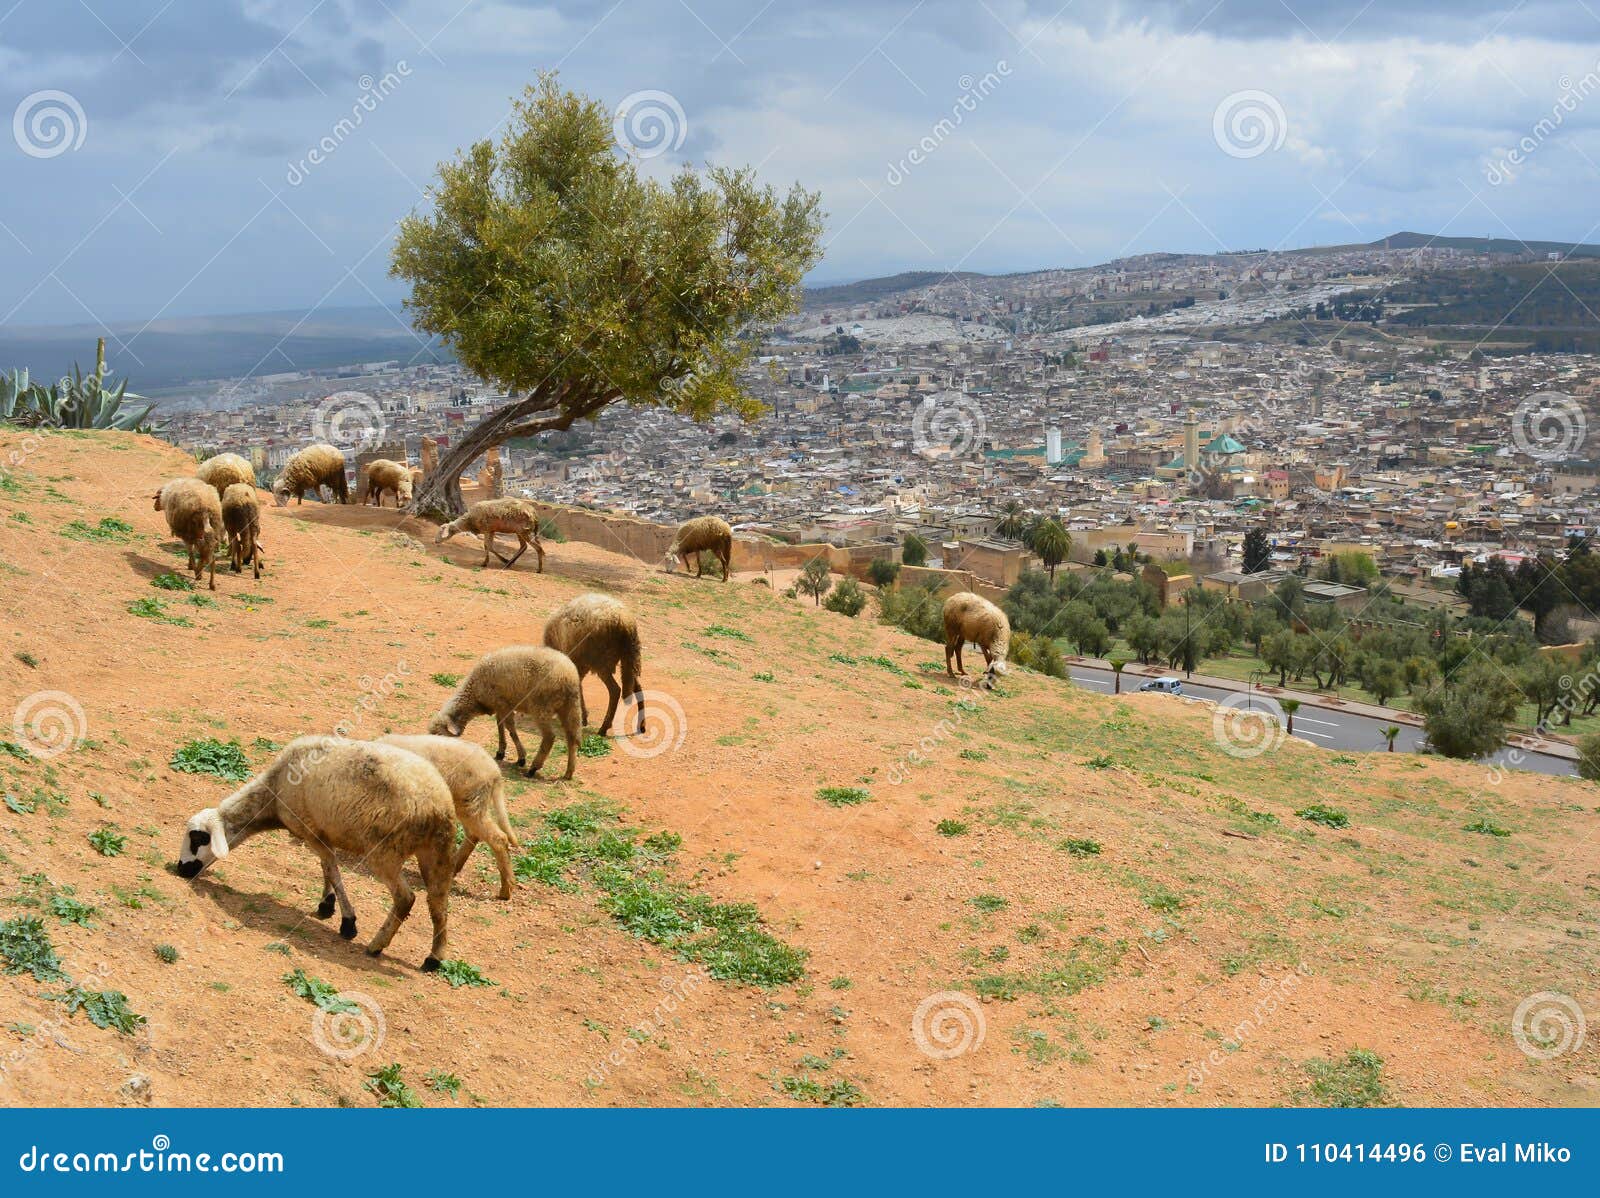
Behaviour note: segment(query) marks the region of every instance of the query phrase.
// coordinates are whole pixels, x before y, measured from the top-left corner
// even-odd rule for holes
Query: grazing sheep
[[[234,483],[227,488],[222,497],[221,508],[222,521],[228,538],[232,570],[238,574],[246,564],[252,565],[255,579],[260,579],[262,560],[260,549],[260,511],[255,486],[243,483]]]
[[[465,514],[441,526],[435,538],[435,543],[442,543],[463,532],[477,534],[483,539],[484,557],[480,567],[487,567],[491,553],[510,569],[532,544],[538,559],[537,572],[542,573],[545,554],[539,534],[539,518],[530,503],[519,498],[501,498],[474,503]],[[518,537],[519,551],[508,560],[495,549],[495,536],[499,533],[510,533]]]
[[[533,778],[549,754],[557,727],[564,731],[567,753],[566,780],[574,776],[577,747],[582,735],[581,690],[576,666],[565,655],[546,647],[512,646],[492,651],[480,659],[429,724],[429,734],[460,736],[466,724],[478,715],[489,714],[495,718],[498,735],[496,761],[505,759],[507,734],[517,750],[517,765],[522,765],[527,758],[515,725],[517,714],[528,716],[543,733],[540,748],[525,776]]]
[[[215,590],[215,555],[223,530],[223,519],[219,497],[213,487],[196,477],[169,480],[154,497],[154,510],[164,512],[170,531],[182,540],[188,549],[188,567],[197,582],[208,567],[210,572],[209,589]]]
[[[964,592],[949,596],[943,607],[943,621],[947,670],[952,677],[966,674],[962,661],[962,649],[967,641],[975,643],[981,650],[987,667],[981,684],[988,689],[993,689],[995,676],[1006,674],[1011,629],[1005,613],[992,602],[974,593]],[[950,667],[953,654],[956,668]]]
[[[681,524],[666,554],[667,569],[670,573],[678,566],[685,555],[695,554],[696,578],[702,577],[703,567],[698,555],[703,550],[712,551],[722,562],[722,581],[727,582],[730,572],[733,536],[730,526],[719,517],[705,516],[688,520]]]
[[[397,509],[411,502],[413,491],[412,473],[405,464],[386,459],[375,459],[365,467],[368,482],[366,502],[381,507],[385,491],[394,491]]]
[[[305,844],[322,863],[325,890],[318,918],[331,915],[336,897],[341,913],[340,935],[349,940],[356,935],[355,913],[344,888],[335,851],[359,854],[394,900],[387,918],[366,951],[378,956],[410,913],[415,897],[402,872],[406,860],[415,857],[427,892],[434,939],[422,969],[435,970],[445,953],[448,894],[451,886],[454,825],[451,791],[435,767],[423,758],[394,746],[322,736],[296,738],[264,770],[213,808],[206,808],[189,819],[176,871],[190,880],[251,836],[280,827]]]
[[[576,666],[580,683],[580,703],[582,720],[587,723],[587,709],[581,698],[581,682],[586,673],[597,673],[608,691],[608,708],[598,731],[603,736],[609,732],[622,693],[626,690],[638,706],[638,732],[645,732],[644,694],[640,681],[642,652],[636,619],[621,602],[607,595],[590,593],[575,597],[553,612],[544,625],[543,644],[565,654]],[[621,687],[613,674],[620,670]]]
[[[256,477],[250,462],[236,453],[222,453],[207,459],[198,466],[195,477],[215,487],[220,499],[231,485],[241,483],[246,484],[253,490],[256,485]]]
[[[499,899],[510,899],[514,886],[510,849],[516,840],[507,815],[504,782],[498,765],[481,746],[450,737],[394,734],[381,737],[380,741],[423,757],[436,768],[452,792],[456,815],[466,831],[466,838],[456,856],[453,869],[459,875],[479,842],[489,845],[499,870],[501,885]]]
[[[322,443],[305,448],[291,456],[273,486],[273,493],[278,506],[287,506],[291,497],[303,504],[303,496],[306,491],[317,492],[320,487],[327,486],[342,505],[349,502],[348,486],[343,452],[333,445]]]
[[[425,472],[419,467],[411,467],[409,472],[413,493],[415,492],[416,488],[420,487],[425,477]]]

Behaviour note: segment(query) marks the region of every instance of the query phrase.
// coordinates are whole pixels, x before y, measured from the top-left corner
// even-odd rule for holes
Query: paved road
[[[1326,748],[1355,751],[1384,751],[1387,745],[1381,730],[1390,725],[1384,720],[1350,712],[1303,706],[1294,716],[1294,735]],[[1497,764],[1549,774],[1572,775],[1576,773],[1574,764],[1565,758],[1523,751],[1503,750],[1490,760]],[[1068,668],[1073,681],[1086,688],[1109,694],[1113,692],[1114,681],[1111,671],[1101,668],[1072,665]],[[1237,692],[1185,681],[1182,689],[1187,696],[1218,701],[1234,697],[1242,710],[1246,705]],[[1402,724],[1396,742],[1395,752],[1417,752],[1422,738],[1422,729]],[[1125,674],[1123,681],[1123,691],[1134,691],[1146,679]],[[1270,711],[1268,697],[1259,695],[1248,705]]]

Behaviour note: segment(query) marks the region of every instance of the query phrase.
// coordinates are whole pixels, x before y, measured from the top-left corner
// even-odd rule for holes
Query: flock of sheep
[[[572,779],[587,714],[580,683],[591,672],[604,683],[609,699],[597,732],[608,735],[625,693],[636,711],[636,732],[645,731],[641,641],[636,619],[626,606],[611,596],[590,592],[571,599],[549,615],[541,644],[505,646],[483,655],[431,719],[427,735],[389,735],[368,743],[325,735],[296,738],[260,773],[218,804],[188,819],[176,869],[191,879],[257,833],[281,828],[305,844],[321,863],[324,883],[317,918],[341,912],[340,936],[354,939],[357,917],[344,887],[336,853],[356,854],[390,892],[392,907],[366,951],[378,956],[410,913],[415,897],[402,868],[414,859],[427,894],[434,938],[422,970],[435,970],[445,957],[448,898],[453,881],[480,842],[488,845],[498,866],[502,901],[513,894],[512,845],[501,766],[510,740],[520,767],[528,761],[516,727],[518,716],[541,732],[541,743],[525,775],[531,779],[544,764],[559,732],[567,749],[564,779]],[[202,463],[194,477],[171,480],[159,490],[154,504],[187,547],[196,581],[210,568],[225,533],[235,572],[250,564],[260,577],[260,520],[254,473],[239,455],[221,454]],[[485,567],[492,553],[509,569],[531,544],[544,564],[537,513],[525,499],[495,499],[474,504],[465,515],[440,527],[437,542],[466,531],[483,539]],[[945,601],[946,669],[964,675],[960,650],[968,639],[980,645],[985,661],[984,686],[1004,671],[1011,629],[999,607],[965,592]],[[322,486],[349,502],[343,454],[333,446],[316,445],[293,455],[273,489],[280,506]],[[686,559],[708,551],[721,561],[726,582],[732,557],[732,529],[716,516],[685,521],[666,554],[669,572]],[[397,506],[410,501],[415,479],[405,465],[381,460],[367,466],[369,502],[392,490]],[[460,739],[469,721],[490,716],[497,729],[497,753]],[[508,560],[494,548],[497,533],[516,535],[520,549]],[[455,849],[455,821],[465,830],[465,841]]]

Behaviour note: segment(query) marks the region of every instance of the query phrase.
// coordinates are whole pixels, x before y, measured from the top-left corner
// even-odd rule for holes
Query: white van
[[[1163,676],[1145,682],[1138,687],[1139,692],[1153,692],[1182,695],[1182,683],[1180,679],[1174,676]]]

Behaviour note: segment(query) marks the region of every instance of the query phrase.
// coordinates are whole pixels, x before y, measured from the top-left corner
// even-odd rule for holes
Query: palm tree
[[[1026,521],[1024,509],[1020,501],[1013,499],[1005,502],[1001,509],[1001,517],[995,528],[996,534],[1002,538],[1014,540],[1020,538],[1024,530]]]
[[[1281,702],[1281,707],[1286,717],[1286,733],[1292,736],[1294,729],[1294,715],[1301,705],[1301,701],[1294,699],[1286,699]]]
[[[1071,550],[1072,540],[1070,533],[1055,519],[1045,519],[1040,525],[1034,536],[1032,548],[1044,563],[1053,582],[1058,565],[1067,558]]]
[[[1387,752],[1393,752],[1396,738],[1401,731],[1401,727],[1390,725],[1382,729],[1382,734],[1387,741]]]
[[[1127,659],[1123,658],[1110,658],[1109,663],[1114,673],[1114,694],[1120,694],[1120,681],[1122,673],[1127,663]]]

